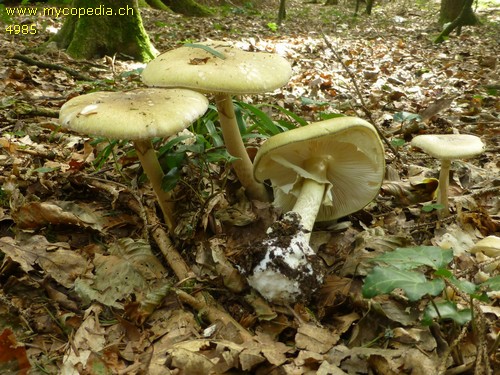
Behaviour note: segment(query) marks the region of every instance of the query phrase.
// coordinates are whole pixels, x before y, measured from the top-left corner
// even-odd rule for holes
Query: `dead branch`
[[[18,53],[14,53],[10,58],[18,60],[30,65],[39,66],[37,67],[56,70],[61,70],[69,74],[79,80],[88,81],[92,81],[95,79],[77,71],[61,65],[50,63],[39,61],[22,54]]]

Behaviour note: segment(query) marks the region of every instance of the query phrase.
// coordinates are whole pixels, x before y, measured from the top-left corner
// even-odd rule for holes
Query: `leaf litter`
[[[275,103],[311,122],[339,113],[371,118],[388,138],[398,155],[388,150],[388,175],[380,196],[369,207],[338,222],[318,225],[311,241],[331,271],[311,305],[272,306],[246,288],[233,262],[250,239],[261,238],[278,213],[243,198],[227,165],[218,165],[202,172],[191,165],[183,167],[185,186],[197,187],[199,195],[182,195],[182,240],[175,243],[193,273],[179,281],[162,262],[161,248],[151,239],[145,219],[154,197],[138,176],[138,167],[126,146],[112,148],[103,169],[95,169],[93,161],[107,145],[61,132],[55,118],[61,105],[72,96],[100,89],[132,89],[140,85],[138,65],[125,60],[107,58],[76,62],[62,52],[48,48],[35,57],[90,74],[94,82],[79,81],[63,71],[45,69],[6,57],[0,71],[0,85],[3,95],[0,104],[1,147],[0,206],[0,318],[0,369],[22,374],[31,364],[31,373],[93,373],[204,374],[215,373],[354,374],[385,373],[438,374],[449,366],[468,371],[482,345],[492,349],[498,338],[498,293],[488,292],[490,300],[481,302],[485,338],[479,342],[452,323],[468,312],[457,294],[460,310],[443,303],[438,311],[452,318],[427,327],[422,325],[421,316],[437,319],[422,303],[409,301],[397,288],[390,295],[362,298],[362,277],[373,271],[373,258],[402,247],[431,245],[453,250],[452,271],[463,281],[495,283],[499,270],[498,259],[472,249],[480,239],[499,234],[500,204],[498,189],[500,102],[498,98],[498,28],[489,23],[480,28],[469,28],[440,45],[429,42],[438,31],[436,2],[422,9],[407,1],[380,4],[371,17],[350,18],[350,3],[332,7],[288,1],[288,20],[275,32],[265,25],[273,21],[277,9],[261,4],[261,13],[236,3],[229,16],[195,20],[151,10],[143,10],[144,23],[157,49],[163,51],[190,40],[230,40],[243,50],[276,52],[293,62],[294,74],[289,84],[271,95],[242,98],[245,103]],[[439,164],[410,148],[409,142],[416,134],[456,132],[479,135],[487,145],[485,154],[476,159],[455,162],[450,184],[454,216],[438,221],[432,204]],[[25,53],[38,42],[19,43],[14,37],[0,40],[1,54]],[[213,305],[226,311],[242,328],[213,319]],[[444,356],[460,343],[461,358]],[[491,368],[498,366],[498,352],[489,356]],[[283,114],[270,106],[264,110],[279,119]],[[261,137],[247,139],[250,147],[258,147]],[[241,328],[253,333],[250,340],[241,339]],[[359,95],[346,68],[356,77]],[[488,21],[495,22],[494,13],[485,13]],[[46,20],[55,25],[62,20]],[[47,38],[47,31],[36,37]]]

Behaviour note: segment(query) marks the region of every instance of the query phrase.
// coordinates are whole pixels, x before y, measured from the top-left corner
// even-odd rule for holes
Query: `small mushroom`
[[[171,232],[174,228],[174,204],[170,193],[163,190],[161,185],[164,175],[150,140],[155,137],[166,137],[180,132],[205,113],[208,107],[208,100],[201,94],[190,90],[180,89],[137,89],[125,92],[96,92],[72,98],[61,107],[60,114],[60,121],[62,126],[83,134],[102,136],[115,139],[124,139],[133,141],[138,157],[157,197],[167,225]]]
[[[150,62],[142,72],[142,79],[144,83],[150,86],[187,88],[202,92],[215,94],[215,99],[224,140],[229,154],[239,159],[233,164],[237,177],[251,198],[263,201],[268,201],[269,197],[264,186],[253,179],[252,163],[246,151],[237,123],[232,100],[232,95],[255,94],[272,91],[287,83],[292,73],[291,66],[288,61],[276,54],[248,52],[234,48],[223,42],[211,42],[185,46],[163,53]]]
[[[443,210],[440,213],[441,218],[449,215],[448,189],[449,185],[449,176],[452,160],[469,158],[480,154],[484,152],[485,146],[478,136],[459,134],[433,135],[427,134],[415,136],[410,143],[413,147],[418,148],[429,155],[439,160],[441,164],[441,168],[439,176],[439,181],[437,203],[443,206]]]
[[[283,223],[289,228],[291,218],[298,217],[289,233],[290,239],[286,241],[280,240],[281,235],[272,226],[268,231],[268,240],[264,240],[267,250],[262,258],[254,268],[248,272],[248,283],[257,290],[268,300],[279,303],[290,303],[319,286],[322,280],[320,275],[314,276],[316,254],[308,244],[315,221],[327,221],[336,219],[361,209],[376,197],[382,183],[385,170],[384,149],[376,130],[372,125],[362,119],[351,117],[340,117],[315,123],[273,136],[264,143],[257,153],[254,164],[254,176],[258,181],[271,180],[275,194],[275,205],[287,212],[284,216]],[[307,282],[307,286],[298,286],[298,273]]]

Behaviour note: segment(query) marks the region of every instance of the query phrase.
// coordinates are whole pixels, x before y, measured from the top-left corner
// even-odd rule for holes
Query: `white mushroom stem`
[[[437,203],[444,206],[439,215],[441,217],[445,217],[449,215],[448,189],[449,187],[449,176],[451,165],[451,160],[443,159],[441,162],[441,168],[439,176],[439,185],[438,192]]]
[[[154,149],[150,140],[135,140],[134,145],[140,162],[149,180],[156,195],[164,217],[165,222],[170,232],[172,233],[174,229],[174,219],[173,215],[174,209],[174,204],[171,193],[167,192],[162,189],[162,180],[164,176],[161,166],[158,160]]]
[[[302,187],[292,211],[298,213],[301,218],[300,223],[305,231],[304,236],[307,242],[309,242],[312,230],[324,196],[325,190],[325,186],[323,183],[319,183],[311,179],[305,179],[302,185]]]
[[[232,163],[236,174],[240,182],[247,192],[250,198],[266,202],[270,200],[269,196],[263,184],[256,181],[253,176],[253,167],[252,162],[249,157],[240,134],[235,114],[231,96],[227,94],[221,93],[215,97],[220,123],[225,144],[229,154],[239,159]]]

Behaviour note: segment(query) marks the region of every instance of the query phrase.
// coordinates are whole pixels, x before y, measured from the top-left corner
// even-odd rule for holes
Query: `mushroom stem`
[[[438,192],[437,203],[444,206],[442,210],[440,211],[439,216],[442,218],[448,216],[449,214],[448,190],[449,186],[449,176],[451,165],[451,160],[443,159],[441,162],[441,167],[439,177],[439,185]]]
[[[297,213],[301,216],[300,223],[305,231],[304,236],[307,242],[309,242],[312,230],[325,193],[325,186],[323,183],[319,183],[311,179],[305,179],[302,185],[301,190],[298,196],[292,211]]]
[[[174,219],[173,215],[174,209],[174,203],[172,199],[172,195],[168,192],[164,191],[161,186],[164,175],[160,164],[158,160],[154,149],[150,140],[134,140],[134,146],[140,162],[149,180],[156,195],[166,223],[168,230],[172,233],[174,229]]]
[[[229,154],[238,159],[233,164],[237,176],[242,185],[248,193],[250,198],[266,202],[270,201],[269,196],[263,184],[256,181],[253,176],[253,165],[248,155],[241,137],[236,119],[231,95],[221,93],[216,95],[216,104],[219,115],[219,119],[225,144]]]

